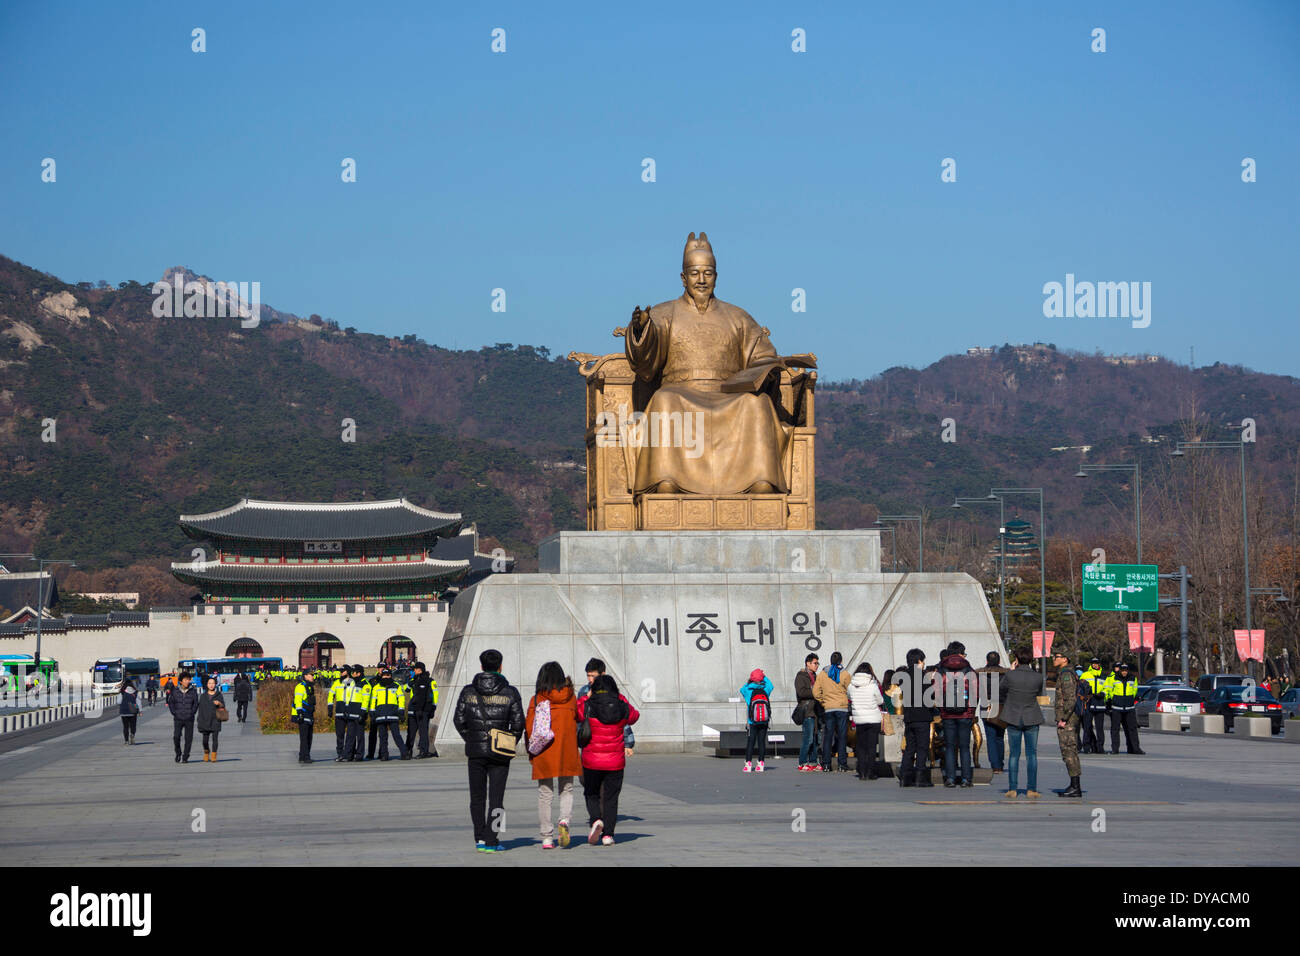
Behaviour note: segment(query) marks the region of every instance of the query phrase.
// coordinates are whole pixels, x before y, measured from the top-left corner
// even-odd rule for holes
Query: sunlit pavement
[[[741,774],[742,760],[720,760],[705,753],[636,756],[629,761],[615,847],[586,846],[586,817],[579,787],[573,816],[575,843],[568,851],[540,851],[535,794],[526,759],[514,760],[507,791],[503,855],[474,853],[464,761],[443,759],[335,764],[333,729],[316,736],[313,765],[298,765],[296,735],[262,736],[252,713],[246,725],[231,721],[221,735],[220,762],[204,764],[197,732],[189,765],[174,763],[169,714],[161,707],[142,713],[135,746],[123,747],[119,720],[68,721],[58,735],[0,739],[0,845],[6,865],[308,864],[439,865],[752,865],[755,860],[853,865],[1070,864],[1290,864],[1300,846],[1300,746],[1276,740],[1258,742],[1143,733],[1144,756],[1084,756],[1084,800],[1062,800],[1051,791],[1068,783],[1050,727],[1042,733],[1038,801],[1004,800],[1005,778],[971,789],[902,790],[893,779],[862,783],[852,774],[799,774],[791,759],[771,760],[764,774]]]

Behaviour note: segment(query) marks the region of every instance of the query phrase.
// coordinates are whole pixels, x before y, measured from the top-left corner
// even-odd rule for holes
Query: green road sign
[[[1084,564],[1082,570],[1083,610],[1135,611],[1154,612],[1158,611],[1158,566],[1151,565],[1107,564]]]

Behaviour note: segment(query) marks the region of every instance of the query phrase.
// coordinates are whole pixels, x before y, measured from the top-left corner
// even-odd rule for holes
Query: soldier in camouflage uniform
[[[1058,670],[1055,700],[1055,713],[1060,748],[1070,779],[1070,788],[1060,792],[1060,796],[1079,798],[1083,795],[1080,782],[1081,772],[1078,745],[1079,718],[1075,711],[1078,681],[1073,671],[1069,666],[1069,660],[1063,653],[1057,652],[1054,656],[1054,663]]]

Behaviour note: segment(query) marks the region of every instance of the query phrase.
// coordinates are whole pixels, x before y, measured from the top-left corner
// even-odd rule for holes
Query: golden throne
[[[746,494],[720,495],[633,493],[638,449],[634,440],[629,442],[625,416],[644,411],[658,384],[639,381],[623,351],[600,356],[572,351],[567,357],[576,363],[586,382],[587,529],[592,530],[813,530],[815,521],[814,472],[814,441],[816,433],[814,410],[815,370],[780,367],[769,378],[763,390],[773,401],[779,421],[792,428],[783,463],[788,494]]]

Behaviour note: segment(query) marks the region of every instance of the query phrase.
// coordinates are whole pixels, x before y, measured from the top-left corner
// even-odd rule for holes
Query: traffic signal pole
[[[1189,642],[1188,635],[1188,600],[1187,593],[1189,577],[1185,566],[1180,566],[1178,573],[1158,574],[1159,579],[1177,579],[1179,583],[1179,598],[1160,598],[1158,604],[1168,606],[1176,604],[1180,606],[1180,634],[1181,668],[1182,679],[1184,684],[1190,684]]]

